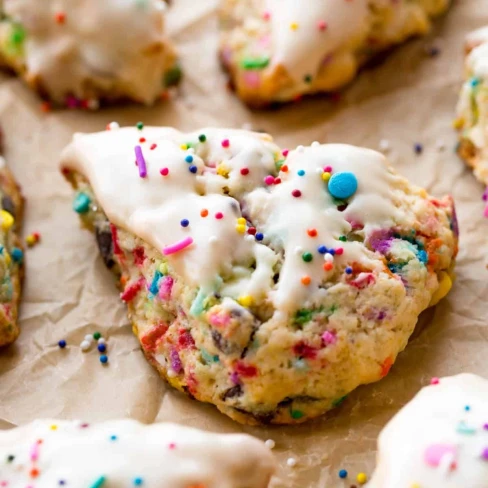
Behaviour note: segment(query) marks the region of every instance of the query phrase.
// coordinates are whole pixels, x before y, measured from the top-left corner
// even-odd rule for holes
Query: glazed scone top
[[[371,270],[385,270],[384,259],[361,242],[345,242],[344,235],[355,229],[366,237],[377,229],[393,229],[398,223],[411,229],[416,220],[415,205],[405,204],[404,197],[408,183],[390,169],[383,155],[371,150],[345,145],[321,145],[317,143],[288,152],[279,150],[268,135],[227,129],[206,129],[196,133],[184,134],[169,128],[125,128],[87,135],[77,135],[62,155],[62,166],[82,173],[89,180],[98,201],[111,222],[135,234],[166,255],[169,265],[189,284],[207,293],[215,292],[239,301],[244,298],[259,301],[268,296],[276,311],[288,314],[307,303],[318,305],[326,292],[324,285],[336,270],[347,273],[347,262],[357,262]],[[349,199],[337,200],[329,192],[332,179],[353,174],[358,188]],[[141,149],[147,175],[142,178],[135,160],[136,147]],[[273,279],[278,272],[280,276],[276,285]]]
[[[54,101],[63,102],[68,94],[82,98],[93,77],[108,89],[115,83],[123,88],[126,95],[146,103],[152,103],[162,92],[164,71],[167,67],[164,30],[164,17],[165,3],[161,0],[3,0],[3,11],[8,18],[19,26],[25,36],[22,49],[28,76],[34,80],[38,79],[44,89]]]
[[[379,28],[381,39],[371,41],[395,42],[395,36],[401,36],[402,32],[395,32],[396,26],[404,26],[411,22],[421,22],[424,17],[423,13],[428,5],[423,6],[421,2],[412,2],[384,0],[307,0],[305,7],[303,2],[293,0],[265,0],[263,14],[271,23],[271,42],[274,54],[271,61],[272,65],[284,65],[291,77],[300,82],[307,76],[314,76],[330,54],[353,51],[366,42],[373,25],[379,22],[375,14],[383,12],[391,28]],[[436,11],[442,10],[448,2],[441,0]]]
[[[434,380],[433,384],[422,389],[388,424],[381,433],[378,442],[378,463],[377,468],[368,488],[483,488],[487,487],[488,471],[488,381],[473,374],[461,374],[456,376]]]
[[[266,488],[276,465],[268,448],[261,442],[247,435],[219,435],[169,423],[147,425],[131,420],[116,420],[93,425],[77,421],[38,420],[25,426],[0,432],[0,486],[11,488],[24,488],[28,486],[43,488],[62,486],[74,488],[120,488],[124,487],[173,488],[209,487],[216,488]]]

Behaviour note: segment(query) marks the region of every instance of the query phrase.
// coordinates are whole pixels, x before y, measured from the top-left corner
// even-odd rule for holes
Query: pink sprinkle
[[[176,448],[176,444],[174,443],[170,443],[168,447],[172,450]]]
[[[160,170],[160,174],[163,176],[167,176],[169,173],[169,168],[165,167]]]
[[[269,175],[264,178],[264,180],[265,184],[270,185],[272,185],[274,182],[274,177],[271,175]]]
[[[300,197],[302,194],[300,190],[296,189],[292,191],[292,196],[296,198]]]
[[[6,487],[8,484],[8,482],[6,481],[1,481],[0,484],[1,487]]]
[[[435,385],[439,384],[440,381],[438,377],[433,377],[430,382],[431,385]]]
[[[425,449],[424,456],[424,461],[429,465],[435,467],[439,466],[444,456],[448,455],[452,456],[452,461],[454,461],[456,454],[456,446],[448,444],[432,444]]]
[[[337,338],[335,334],[333,332],[329,331],[325,331],[322,336],[322,338],[323,342],[327,345],[334,344],[337,342]]]
[[[342,248],[336,248],[335,250],[335,254],[338,255],[342,255],[344,251],[344,249]]]
[[[209,320],[212,325],[218,327],[223,327],[227,326],[230,322],[230,317],[228,314],[224,313],[219,313],[215,314],[211,314],[209,317]]]
[[[324,31],[327,27],[327,23],[325,21],[321,20],[317,23],[317,26],[320,31]]]
[[[248,87],[257,89],[260,85],[261,81],[259,73],[256,71],[246,71],[243,77],[245,83]],[[221,144],[225,147],[229,147],[228,146],[224,146],[224,143]]]
[[[232,372],[230,376],[230,381],[231,379],[232,383],[236,385],[240,383],[239,376],[237,372]]]
[[[265,11],[264,13],[263,11],[263,19],[267,21],[271,18],[271,13],[269,11]]]
[[[168,300],[171,298],[171,294],[174,282],[173,278],[169,276],[165,276],[161,283],[160,281],[159,297],[163,300]]]
[[[289,150],[288,149],[284,149],[282,152],[282,155],[285,157],[287,157],[289,153]]]
[[[136,147],[135,145],[135,152],[137,164],[139,171],[139,175],[141,178],[145,178],[147,176],[147,172],[146,163],[143,155],[141,146],[137,145]]]
[[[484,210],[484,214],[483,212],[484,217],[488,218],[488,205],[487,205]]]
[[[222,212],[218,212],[215,214],[215,218],[219,220],[223,218],[224,216]]]
[[[31,448],[30,457],[32,462],[33,461],[37,461],[39,457],[39,442],[36,442]]]
[[[323,171],[326,172],[330,173],[332,172],[332,168],[331,166],[328,166],[324,167]]]
[[[189,246],[193,243],[193,238],[189,236],[182,240],[172,245],[164,247],[163,250],[163,254],[166,255],[170,255],[178,252],[184,249]]]
[[[228,139],[224,139],[221,144],[222,144],[222,147],[227,148],[230,146],[230,143]]]

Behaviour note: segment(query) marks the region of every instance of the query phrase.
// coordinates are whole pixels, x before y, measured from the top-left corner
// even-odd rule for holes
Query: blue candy
[[[350,198],[357,190],[358,184],[356,176],[352,173],[348,172],[339,172],[332,175],[328,183],[328,189],[331,195],[335,198],[339,200],[344,200]]]

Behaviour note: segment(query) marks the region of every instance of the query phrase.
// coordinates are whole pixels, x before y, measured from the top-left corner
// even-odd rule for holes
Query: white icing
[[[382,45],[400,41],[410,34],[425,30],[427,21],[426,14],[439,12],[447,6],[447,1],[436,2],[437,8],[408,0],[307,0],[306,4],[296,0],[265,0],[265,9],[270,15],[273,54],[272,65],[282,64],[296,81],[302,81],[306,75],[314,76],[322,65],[332,54],[336,60],[342,58],[347,65],[347,58],[355,55],[355,51],[362,46],[368,47],[368,36],[372,35]],[[325,28],[318,28],[321,22],[325,23]]]
[[[488,381],[472,374],[459,374],[461,375],[441,379],[439,384],[423,388],[387,425],[380,434],[378,442],[378,465],[368,488],[441,488],[483,488],[487,487],[488,471],[488,460],[483,459],[482,454],[488,447],[488,431],[483,426],[488,423]],[[444,456],[439,456],[437,466],[427,463],[426,453],[434,446],[442,446],[448,449]],[[456,464],[455,470],[451,468],[453,459]]]
[[[193,487],[224,488],[266,488],[276,465],[269,450],[262,442],[247,435],[219,435],[168,423],[144,425],[132,420],[117,420],[82,427],[83,423],[54,420],[38,420],[28,425],[7,431],[0,431],[0,486],[11,488],[51,488],[55,487],[90,488],[103,476],[105,480],[98,488],[125,488],[129,487],[154,488],[189,488]],[[39,473],[35,478],[30,475],[32,469],[37,469]],[[138,486],[136,478],[143,480]],[[9,463],[8,456],[15,456]],[[64,485],[58,484],[63,479]]]
[[[343,242],[337,239],[351,230],[351,222],[363,223],[365,235],[377,228],[390,228],[405,220],[405,214],[396,207],[403,194],[395,195],[394,186],[404,180],[390,171],[383,155],[374,151],[345,145],[321,145],[290,152],[285,162],[290,170],[278,173],[282,183],[270,186],[265,185],[264,178],[275,171],[275,159],[279,159],[280,152],[267,135],[224,129],[207,129],[191,134],[183,134],[168,128],[125,129],[88,135],[77,135],[62,155],[62,165],[80,172],[87,177],[99,202],[110,220],[115,224],[133,233],[160,250],[190,236],[194,242],[183,251],[167,256],[170,265],[185,282],[206,292],[217,290],[223,295],[236,299],[248,295],[258,299],[268,294],[277,312],[288,313],[303,305],[305,300],[320,301],[324,291],[320,286],[327,281],[328,272],[323,269],[324,257],[316,251],[321,244],[329,248],[343,248],[343,255],[334,257],[335,266],[343,267],[356,260],[374,269],[383,269],[382,261],[359,242]],[[339,211],[322,178],[322,169],[330,165],[334,173],[348,171],[357,175],[358,188],[345,211]],[[263,243],[236,231],[237,219],[242,216],[240,204],[244,213],[264,236]],[[198,175],[191,174],[184,159],[189,153],[180,147],[183,142],[197,143],[200,133],[206,134],[207,142],[197,145],[193,162],[198,168]],[[140,178],[134,162],[134,147],[144,136],[143,151],[147,168],[147,178]],[[285,256],[278,284],[273,283],[276,266],[283,251]],[[221,162],[229,171],[228,179],[216,173],[214,166]],[[313,262],[305,262],[296,248],[313,253]],[[304,286],[300,279],[305,276],[310,276],[311,284]],[[164,177],[159,173],[162,167],[169,167],[169,175]],[[181,219],[189,219],[190,225],[185,228],[180,225]],[[312,228],[316,229],[318,236],[312,238],[307,231]],[[298,188],[302,196],[296,199],[291,193]],[[201,209],[208,209],[208,217],[201,218]],[[214,217],[217,212],[223,212],[224,218],[219,220]],[[243,176],[239,171],[247,167],[250,174]],[[224,148],[220,143],[229,139],[230,147]],[[148,149],[152,143],[158,144],[154,150]],[[297,175],[299,170],[305,170],[305,176]],[[222,194],[226,187],[231,196]]]
[[[116,88],[124,94],[146,103],[152,103],[163,91],[163,77],[168,55],[164,33],[164,12],[162,0],[5,0],[3,8],[5,14],[22,26],[26,34],[24,45],[25,63],[29,78],[38,79],[54,100],[63,102],[69,93],[82,99],[94,86],[109,91]],[[56,21],[56,15],[61,13],[66,17],[62,23]]]

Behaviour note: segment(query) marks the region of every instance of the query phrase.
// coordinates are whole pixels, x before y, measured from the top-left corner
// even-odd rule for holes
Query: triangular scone
[[[100,101],[111,101],[127,99],[146,104],[154,103],[162,94],[167,86],[175,83],[179,76],[179,69],[176,63],[173,49],[165,35],[164,28],[164,14],[165,4],[163,0],[128,1],[124,0],[18,0],[3,2],[0,30],[0,60],[20,75],[45,98],[61,106],[96,109]]]
[[[349,82],[356,76],[358,69],[376,54],[415,35],[424,34],[429,30],[432,18],[447,10],[451,0],[309,0],[305,2],[294,0],[221,0],[220,18],[221,26],[220,57],[240,98],[250,105],[260,106],[275,102],[284,102],[295,100],[303,95],[337,90]]]
[[[241,434],[217,434],[169,423],[159,423],[148,425],[126,419],[93,424],[77,421],[51,420],[37,420],[27,425],[10,430],[0,432],[0,458],[2,462],[2,484],[14,488],[33,486],[43,487],[64,486],[74,488],[121,488],[134,487],[177,488],[266,488],[275,469],[275,462],[269,449],[260,441],[250,436]]]
[[[383,429],[378,440],[377,468],[367,488],[412,488],[416,487],[429,488],[481,488],[487,486],[488,472],[487,418],[486,413],[488,406],[488,381],[474,374],[460,374],[455,376],[432,380],[431,385],[423,388]]]
[[[468,165],[472,167],[475,175],[487,188],[484,197],[487,202],[485,214],[488,218],[488,26],[468,34],[466,42],[466,53],[465,70],[466,80],[462,88],[460,99],[458,105],[458,118],[455,125],[461,132],[460,143],[458,147],[458,153]]]
[[[86,226],[94,231],[105,262],[120,277],[121,299],[127,303],[132,323],[148,359],[173,386],[202,401],[214,403],[221,411],[241,422],[296,423],[319,415],[337,405],[356,386],[383,378],[415,328],[419,313],[448,292],[457,243],[457,226],[451,199],[436,200],[395,173],[380,153],[347,145],[313,145],[288,152],[277,147],[269,135],[229,129],[208,129],[186,134],[167,128],[124,128],[88,135],[77,135],[62,155],[62,169],[77,191],[73,206]]]
[[[21,241],[19,235],[23,211],[23,200],[20,189],[6,165],[4,158],[0,156],[0,347],[10,344],[16,339],[20,332],[17,322],[19,305],[21,294],[21,287],[24,269],[24,259]]]

